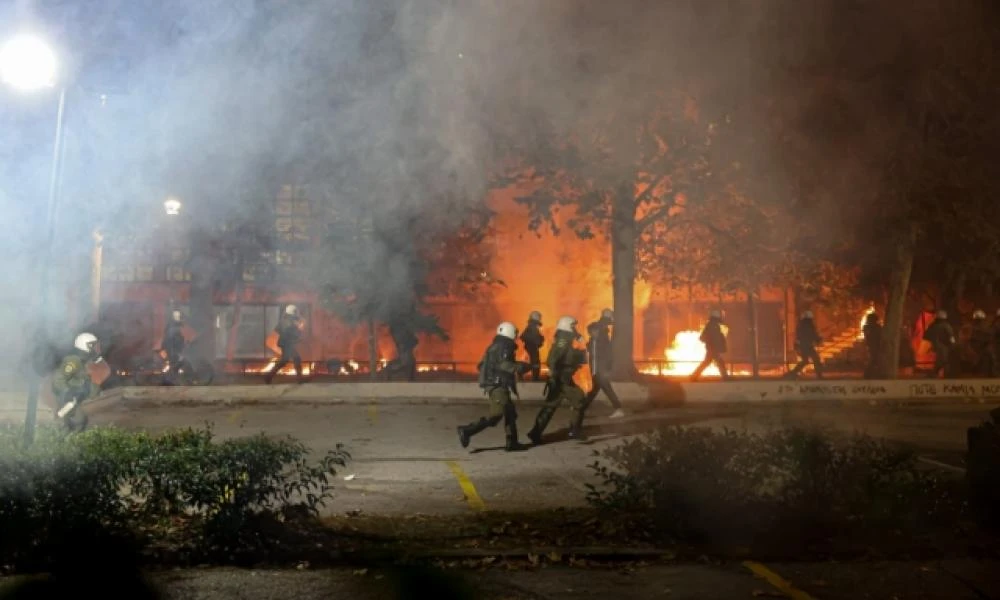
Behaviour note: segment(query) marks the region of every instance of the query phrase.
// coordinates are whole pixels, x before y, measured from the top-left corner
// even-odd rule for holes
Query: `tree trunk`
[[[633,359],[634,321],[634,295],[636,240],[635,212],[631,194],[627,186],[620,190],[612,202],[611,225],[612,279],[613,287],[613,308],[615,316],[614,333],[612,341],[613,370],[612,377],[616,380],[632,380],[635,370]]]
[[[948,319],[956,330],[961,326],[959,315],[959,308],[964,292],[966,277],[966,270],[960,266],[956,266],[952,269],[950,269],[944,286],[942,290],[940,308],[946,310],[948,314]]]
[[[876,366],[876,377],[883,379],[893,379],[897,377],[899,365],[899,350],[904,311],[913,265],[917,234],[915,225],[910,224],[909,230],[896,246],[893,268],[890,278],[889,292],[884,326],[879,356]]]
[[[377,377],[378,355],[376,331],[376,327],[374,319],[369,319],[367,324],[368,328],[369,367],[370,375],[370,380],[375,381]]]
[[[241,279],[235,284],[234,295],[234,300],[232,316],[232,322],[230,325],[226,341],[226,360],[230,361],[234,360],[238,338],[241,318],[241,312],[243,301],[243,296],[245,289],[245,284],[242,278],[242,265],[237,269]]]
[[[201,243],[194,245],[196,251],[189,265],[191,276],[189,301],[190,323],[197,336],[191,345],[189,358],[211,361],[215,360],[215,325],[214,302],[215,277],[217,270],[217,258],[211,254],[211,250]]]
[[[759,350],[759,342],[757,316],[757,308],[753,290],[747,290],[747,303],[750,328],[750,334],[749,338],[752,369],[752,374],[754,379],[759,378],[760,373]]]

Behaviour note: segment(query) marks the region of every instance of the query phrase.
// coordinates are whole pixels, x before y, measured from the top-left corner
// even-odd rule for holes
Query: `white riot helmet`
[[[529,320],[541,323],[542,319],[542,314],[538,311],[532,311],[529,315]]]
[[[721,311],[719,310],[711,310],[709,316],[713,319],[720,319],[722,318]]]
[[[285,314],[293,316],[297,315],[298,313],[297,307],[291,304],[287,306],[285,310]]]
[[[986,313],[982,310],[976,309],[973,314],[973,319],[977,320],[981,320],[986,319]]]
[[[944,310],[939,310],[936,315],[937,318],[943,320],[948,318],[948,313]]]
[[[497,335],[512,340],[516,340],[517,335],[518,331],[516,327],[513,323],[509,322],[502,322],[498,327],[496,331]]]
[[[82,333],[77,335],[74,341],[74,347],[82,352],[93,353],[98,343],[98,338],[94,335],[90,333]]]
[[[810,310],[806,310],[802,315],[802,319],[813,319],[814,317],[813,312]]]
[[[563,316],[557,321],[556,330],[565,332],[576,333],[577,320],[570,316]]]
[[[614,322],[614,315],[612,309],[608,308],[604,308],[601,313],[601,319],[606,320],[612,323]]]
[[[183,321],[182,320],[182,312],[179,310],[173,310],[172,313],[172,319],[177,322]]]

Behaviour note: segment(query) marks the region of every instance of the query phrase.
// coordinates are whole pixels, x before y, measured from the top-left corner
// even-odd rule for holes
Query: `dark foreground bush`
[[[336,467],[344,465],[348,455],[340,448],[312,461],[307,448],[291,438],[277,439],[262,435],[221,441],[214,439],[211,428],[177,430],[155,435],[112,428],[94,429],[71,437],[43,427],[39,432],[35,444],[28,449],[21,448],[22,433],[18,427],[0,427],[0,557],[5,565],[33,565],[46,562],[52,549],[82,536],[107,535],[140,543],[152,536],[161,537],[182,528],[185,539],[197,545],[201,551],[229,551],[242,545],[266,543],[256,523],[281,521],[291,515],[315,515],[331,495],[330,479]]]
[[[589,487],[588,500],[592,505],[609,512],[658,539],[729,543],[758,543],[770,537],[783,544],[810,544],[834,537],[897,530],[915,531],[955,522],[965,507],[954,482],[940,479],[933,473],[919,468],[915,455],[862,436],[835,441],[817,431],[793,430],[774,431],[763,434],[676,427],[663,429],[602,452],[591,466],[601,482]]]

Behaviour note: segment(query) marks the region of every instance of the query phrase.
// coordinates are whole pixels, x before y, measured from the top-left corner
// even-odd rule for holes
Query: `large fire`
[[[267,364],[262,367],[246,367],[243,372],[247,374],[269,374],[277,364],[279,358],[272,358]],[[313,363],[309,362],[302,362],[302,376],[310,376],[315,370]],[[294,364],[289,363],[276,374],[282,376],[295,374]]]
[[[874,314],[876,312],[874,306],[871,306],[864,314],[861,319],[859,329],[857,336],[857,340],[864,340],[864,332],[863,330],[868,317],[870,314]]]
[[[668,377],[679,377],[692,375],[705,357],[706,352],[704,344],[700,341],[700,331],[686,330],[677,333],[669,347],[664,350],[665,364],[647,367],[640,370],[642,374]],[[714,377],[722,376],[717,368],[713,363],[703,372],[703,376]],[[722,324],[723,335],[728,335],[728,328]]]

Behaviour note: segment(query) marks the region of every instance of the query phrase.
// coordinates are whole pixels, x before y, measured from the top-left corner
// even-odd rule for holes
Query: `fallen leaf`
[[[562,558],[562,557],[561,553],[553,551],[547,554],[547,556],[550,561],[555,562],[560,562]]]

